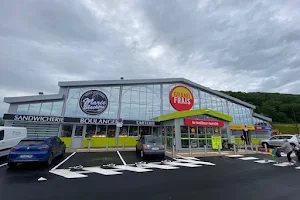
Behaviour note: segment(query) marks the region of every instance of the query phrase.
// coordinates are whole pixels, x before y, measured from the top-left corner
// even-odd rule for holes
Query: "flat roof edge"
[[[49,95],[37,95],[31,96],[13,97],[4,97],[4,102],[7,103],[13,104],[14,103],[22,103],[38,101],[47,101],[56,100],[60,100],[64,99],[64,95],[62,94],[51,94]]]
[[[253,113],[253,117],[256,117],[260,119],[264,120],[268,122],[272,122],[272,118],[267,117],[259,114],[257,113]]]

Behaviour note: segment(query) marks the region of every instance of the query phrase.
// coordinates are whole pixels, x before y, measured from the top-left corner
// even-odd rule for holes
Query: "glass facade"
[[[17,114],[39,115],[54,116],[61,116],[62,113],[63,101],[58,101],[54,102],[46,102],[40,103],[22,104],[18,105],[17,110]]]
[[[120,117],[124,119],[135,120],[150,120],[158,116],[177,111],[170,105],[169,95],[170,91],[176,86],[182,85],[187,87],[192,91],[194,98],[194,104],[192,109],[207,108],[232,116],[234,121],[230,124],[238,124],[257,125],[264,124],[264,121],[252,117],[252,109],[224,99],[208,93],[199,89],[182,84],[151,84],[149,85],[144,85],[122,86],[122,92],[120,112],[120,116],[118,116],[120,90],[120,86],[99,87],[70,88],[67,96],[65,110],[63,116],[70,117],[110,118],[114,119]],[[101,91],[106,94],[109,101],[108,107],[101,115],[88,115],[81,111],[78,101],[83,93],[92,89]],[[62,116],[63,101],[58,101],[56,102],[49,102],[25,104],[18,105],[17,114],[47,115],[56,116]],[[129,128],[126,132],[130,132]]]

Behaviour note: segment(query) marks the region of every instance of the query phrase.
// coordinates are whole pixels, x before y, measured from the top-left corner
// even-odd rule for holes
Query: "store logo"
[[[97,90],[89,90],[82,95],[79,101],[79,103],[81,110],[85,113],[89,115],[97,115],[102,113],[107,109],[108,105],[108,99],[106,95],[102,92]]]
[[[170,97],[170,102],[173,108],[178,111],[184,111],[189,110],[193,107],[194,103],[194,99],[193,94],[187,87],[183,86],[175,86],[170,92],[169,99]]]

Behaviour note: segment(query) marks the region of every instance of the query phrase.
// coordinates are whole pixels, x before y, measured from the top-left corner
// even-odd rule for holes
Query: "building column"
[[[180,148],[181,150],[181,130],[180,123],[180,119],[174,119],[175,135],[175,149],[177,152]]]

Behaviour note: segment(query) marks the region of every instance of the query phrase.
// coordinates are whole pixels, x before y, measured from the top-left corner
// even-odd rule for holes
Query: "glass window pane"
[[[40,111],[40,115],[50,115],[52,106],[52,102],[47,102],[49,103],[42,103],[41,110]]]
[[[97,127],[96,134],[94,137],[106,137],[107,133],[107,126],[102,125],[98,125]]]
[[[80,91],[79,87],[78,89],[71,89],[69,90],[68,99],[73,98],[74,99],[78,99],[79,97]]]
[[[76,111],[78,104],[78,99],[71,99],[67,101],[66,105],[65,116],[74,117],[76,116]]]
[[[82,136],[83,132],[83,126],[76,126],[74,136]]]
[[[108,126],[107,137],[115,137],[115,133],[116,127],[117,126],[111,125]]]
[[[63,103],[62,101],[58,102],[53,102],[53,104],[51,114],[53,116],[61,116],[62,111]]]
[[[139,134],[138,126],[130,126],[128,135],[130,136],[128,137],[137,137]]]
[[[72,133],[73,125],[63,125],[62,128],[61,137],[71,137],[72,135]]]
[[[120,137],[128,137],[128,132],[129,126],[124,126],[120,128],[119,138]]]
[[[19,106],[18,104],[17,113],[20,114],[27,114],[28,112],[29,104],[20,104]]]
[[[28,114],[37,115],[38,115],[40,111],[41,103],[37,103],[35,104],[30,104]]]
[[[86,136],[84,137],[94,137],[96,133],[96,125],[87,125],[86,132]]]

